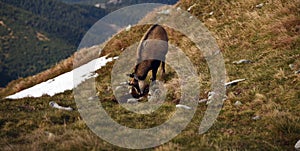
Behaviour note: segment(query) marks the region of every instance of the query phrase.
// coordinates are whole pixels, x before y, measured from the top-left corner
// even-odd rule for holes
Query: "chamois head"
[[[129,76],[131,78],[129,82],[128,83],[132,88],[130,93],[135,96],[139,96],[138,97],[142,96],[147,93],[147,89],[148,85],[145,84],[145,80],[141,80],[137,77],[135,73],[130,73],[132,74],[127,74],[127,76]]]

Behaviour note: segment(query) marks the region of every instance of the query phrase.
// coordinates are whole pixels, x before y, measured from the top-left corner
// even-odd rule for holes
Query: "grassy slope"
[[[275,0],[270,2],[260,9],[255,7],[260,1],[251,0],[246,2],[232,1],[225,2],[219,1],[209,1],[198,3],[191,12],[204,22],[217,39],[223,53],[226,65],[228,80],[233,80],[239,78],[247,78],[247,81],[228,89],[227,93],[228,97],[218,118],[211,129],[203,135],[197,135],[198,128],[206,106],[200,103],[194,119],[182,133],[169,142],[158,147],[153,150],[197,149],[212,150],[226,149],[231,150],[259,149],[270,150],[292,150],[293,146],[300,137],[300,107],[299,103],[300,95],[300,76],[294,74],[294,69],[290,69],[288,65],[293,63],[299,70],[300,46],[299,30],[300,23],[299,12],[300,4],[298,0],[283,1]],[[62,105],[76,107],[70,91],[52,97],[44,96],[40,98],[26,98],[18,100],[2,100],[0,114],[1,142],[0,146],[6,150],[15,149],[53,149],[70,150],[76,148],[89,150],[93,149],[118,150],[122,149],[111,145],[95,136],[85,125],[78,112],[67,112],[55,110],[48,106],[49,101],[56,101]],[[165,104],[161,113],[156,113],[150,116],[138,116],[127,112],[117,104],[112,102],[113,98],[109,90],[110,72],[113,63],[100,70],[97,87],[104,105],[113,118],[122,124],[137,128],[158,125],[175,109],[172,101],[177,99],[176,90],[170,90]],[[121,48],[125,48],[141,37],[141,33],[148,28],[133,28],[129,37],[126,32],[120,33],[120,36],[109,42],[104,52],[115,56]],[[172,42],[181,47],[186,48],[186,52],[192,51],[193,46],[187,42],[183,36],[172,31],[168,30]],[[166,86],[170,88],[176,87],[177,79],[169,72]],[[203,73],[204,82],[210,79],[203,60],[199,65],[199,72]],[[255,62],[251,64],[235,65],[231,62],[240,59],[249,59]],[[186,9],[196,2],[192,0],[183,0],[177,5]],[[203,83],[204,91],[209,91],[209,83]],[[233,106],[237,100],[242,102],[242,106]],[[251,120],[256,115],[260,116],[260,120]],[[205,93],[201,91],[201,97],[205,97]],[[213,16],[207,14],[214,10]],[[198,58],[197,62],[202,60]]]

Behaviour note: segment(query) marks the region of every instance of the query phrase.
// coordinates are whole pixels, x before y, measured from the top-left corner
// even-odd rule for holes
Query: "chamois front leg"
[[[153,83],[156,79],[156,76],[158,68],[154,68],[153,70],[152,68],[152,75],[151,80]]]

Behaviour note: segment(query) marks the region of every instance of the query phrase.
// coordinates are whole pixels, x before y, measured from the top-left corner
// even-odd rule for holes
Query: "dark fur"
[[[162,76],[164,76],[165,72],[165,57],[168,51],[168,38],[167,33],[163,27],[159,25],[155,24],[156,25],[151,26],[141,40],[137,49],[137,62],[133,73],[129,75],[133,79],[130,81],[130,85],[132,85],[138,92],[138,93],[142,95],[145,92],[141,92],[141,89],[139,86],[138,81],[141,80],[145,80],[147,76],[149,71],[152,70],[152,76],[151,81],[155,81],[157,72],[160,65],[162,62]],[[144,90],[145,90],[145,88],[141,88]]]

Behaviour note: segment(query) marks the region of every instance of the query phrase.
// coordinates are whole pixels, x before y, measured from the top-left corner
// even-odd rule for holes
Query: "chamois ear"
[[[134,78],[134,74],[132,73],[130,74],[125,74],[128,76],[132,78]]]

